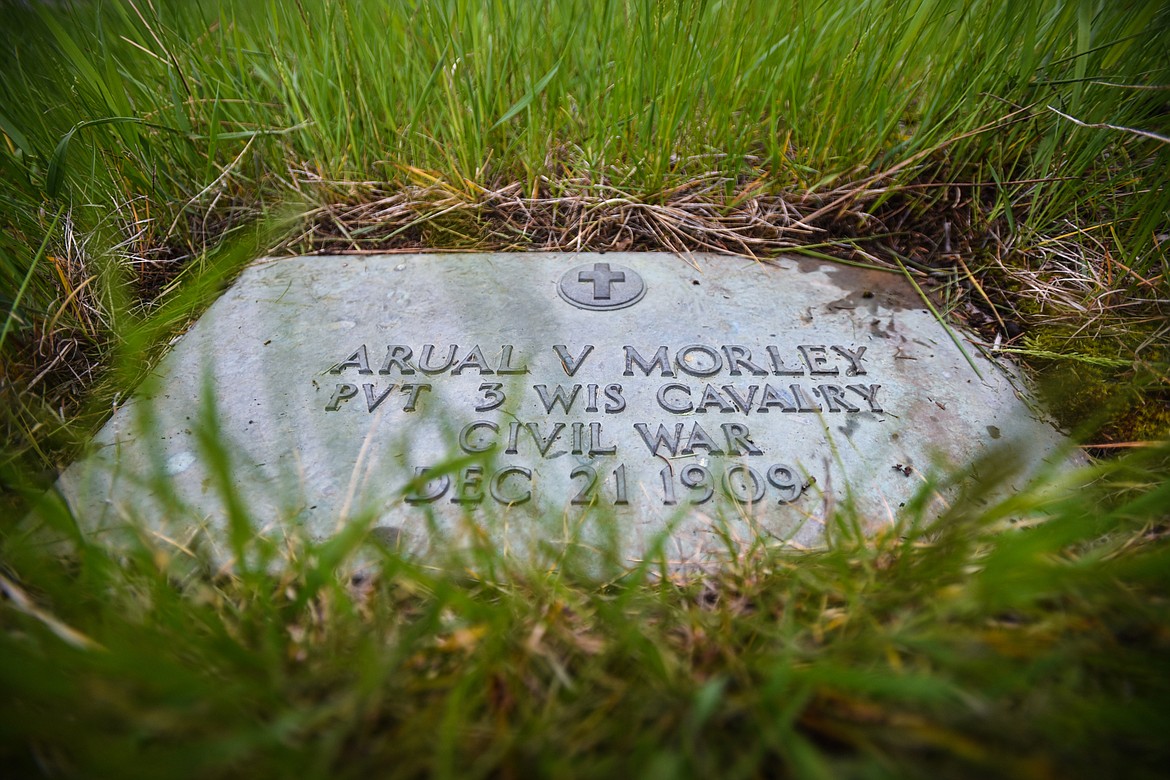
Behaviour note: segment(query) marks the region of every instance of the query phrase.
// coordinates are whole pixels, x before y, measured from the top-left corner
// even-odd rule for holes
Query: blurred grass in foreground
[[[911,504],[905,524],[867,542],[845,532],[824,552],[795,554],[757,544],[705,575],[674,575],[655,559],[616,581],[598,582],[571,572],[590,568],[584,559],[539,571],[484,548],[454,554],[444,566],[423,565],[381,548],[378,573],[354,579],[342,573],[365,539],[366,518],[330,542],[278,544],[244,534],[236,558],[277,549],[287,568],[279,575],[254,566],[224,575],[156,540],[113,549],[80,538],[74,555],[62,559],[31,538],[11,533],[5,541],[0,643],[0,757],[13,776],[215,777],[524,776],[539,774],[576,776],[1031,777],[1158,776],[1170,755],[1170,677],[1164,671],[1170,640],[1167,450],[1164,446],[1043,482],[990,506],[983,495],[964,495],[927,530],[919,525],[927,500]],[[72,536],[68,514],[55,515],[60,532]],[[268,527],[273,519],[249,517],[242,523]]]

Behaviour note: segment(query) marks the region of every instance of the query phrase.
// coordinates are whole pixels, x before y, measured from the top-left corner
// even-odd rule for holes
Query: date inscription
[[[660,495],[656,497],[665,506],[679,505],[681,495],[686,503],[697,505],[707,503],[719,492],[740,504],[757,504],[770,500],[782,505],[793,502],[814,482],[802,480],[794,467],[783,464],[773,464],[760,470],[744,464],[730,464],[717,468],[691,463],[676,468],[668,464],[658,472]],[[481,466],[466,466],[455,475],[436,474],[431,467],[419,466],[405,500],[411,504],[428,504],[445,498],[455,504],[477,504],[489,499],[508,506],[526,503],[533,498],[533,470],[522,466],[506,466],[489,473]],[[603,503],[618,506],[630,504],[630,478],[626,463],[621,463],[608,474],[600,473],[594,466],[578,465],[569,472],[576,491],[570,500],[571,505],[592,505]]]

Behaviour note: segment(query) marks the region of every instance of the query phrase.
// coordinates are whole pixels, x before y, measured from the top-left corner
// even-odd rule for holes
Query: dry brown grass
[[[465,251],[662,251],[676,253],[686,263],[691,252],[727,253],[764,261],[786,252],[899,272],[904,266],[948,317],[976,331],[976,347],[1022,356],[1037,368],[1070,360],[1158,377],[1141,400],[1154,424],[1170,411],[1166,364],[1170,350],[1170,295],[1166,278],[1135,274],[1113,252],[1101,233],[1068,225],[1067,231],[1047,237],[1010,235],[1002,219],[989,221],[980,183],[884,185],[876,176],[846,187],[816,193],[774,192],[764,174],[732,181],[716,173],[702,173],[648,201],[607,182],[541,179],[534,188],[517,181],[490,190],[470,182],[454,185],[429,172],[409,169],[416,184],[393,188],[380,182],[326,181],[303,168],[290,170],[288,184],[313,203],[266,253],[273,255]],[[69,425],[80,416],[85,431],[106,414],[114,388],[103,394],[101,408],[82,414],[108,363],[112,330],[109,312],[120,304],[96,298],[98,274],[122,274],[130,310],[147,316],[197,270],[200,252],[256,215],[256,211],[215,191],[188,222],[160,234],[158,220],[142,202],[126,202],[115,215],[114,228],[121,237],[110,258],[93,258],[67,219],[63,242],[49,253],[60,284],[60,299],[19,346],[20,359],[3,366],[7,437],[20,450],[34,449],[45,466],[71,454],[77,444]],[[1123,424],[1112,424],[1103,443],[1158,437]]]

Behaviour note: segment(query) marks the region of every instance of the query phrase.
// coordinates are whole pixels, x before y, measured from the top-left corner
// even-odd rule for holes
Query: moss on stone
[[[1063,358],[1029,357],[1029,363],[1038,373],[1041,395],[1059,424],[1103,442],[1147,441],[1163,439],[1170,435],[1170,347],[1162,345],[1149,346],[1151,333],[1139,327],[1120,333],[1110,333],[1108,337],[1091,337],[1077,331],[1070,324],[1035,325],[1025,338],[1026,349],[1039,354],[1067,356]],[[1123,361],[1117,365],[1109,365],[1106,361]]]

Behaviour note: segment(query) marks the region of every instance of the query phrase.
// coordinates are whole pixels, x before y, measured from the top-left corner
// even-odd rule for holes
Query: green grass
[[[600,585],[571,567],[538,572],[483,550],[466,566],[434,571],[385,552],[382,576],[356,585],[335,573],[358,537],[304,550],[287,572],[218,574],[148,547],[122,552],[85,542],[63,559],[26,539],[17,518],[180,328],[251,258],[268,251],[488,248],[719,249],[766,256],[787,249],[906,271],[930,295],[940,316],[965,318],[987,341],[1065,378],[1051,394],[1065,422],[1102,442],[1164,441],[1170,428],[1170,266],[1170,12],[1160,3],[897,0],[610,2],[110,1],[0,7],[0,469],[7,517],[0,526],[0,759],[15,775],[84,776],[613,775],[1158,776],[1167,760],[1167,450],[1148,446],[1093,466],[1071,498],[1045,484],[990,509],[971,496],[933,526],[796,557],[761,548],[707,578],[664,577],[653,569]],[[58,514],[58,534],[73,535],[73,518]]]
[[[1166,107],[1170,24],[1159,3],[1138,3],[1122,14],[1107,3],[867,2],[495,2],[491,3],[121,2],[6,7],[0,38],[0,290],[24,290],[19,300],[5,293],[6,438],[45,469],[72,446],[68,429],[130,328],[205,267],[207,253],[246,224],[279,208],[291,211],[294,224],[269,246],[295,251],[416,246],[716,248],[764,254],[801,244],[852,261],[893,263],[892,249],[957,288],[968,281],[952,257],[960,252],[984,294],[970,300],[1024,326],[1061,319],[1096,330],[1118,306],[1133,315],[1112,332],[1105,357],[1125,364],[1107,379],[1129,382],[1148,364],[1167,365],[1166,336],[1150,318],[1165,297],[1170,148]],[[1019,285],[1056,285],[1069,276],[1091,280],[1068,296],[1029,308]],[[654,217],[653,207],[689,200],[689,222]],[[713,232],[736,219],[750,221],[747,244]],[[775,215],[777,203],[819,231],[810,233]],[[1145,133],[1079,125],[1061,115]],[[1046,352],[1085,352],[1074,339]],[[1150,438],[1149,432],[1121,431],[1119,438]]]
[[[340,574],[365,537],[361,518],[334,542],[286,545],[256,536],[239,540],[238,560],[281,552],[283,573],[252,566],[227,575],[149,539],[115,549],[82,541],[67,561],[46,552],[42,537],[8,535],[0,671],[0,756],[15,775],[154,777],[281,776],[555,776],[1038,777],[1161,776],[1167,755],[1170,685],[1163,663],[1170,646],[1167,450],[1164,446],[1065,477],[1060,491],[1051,477],[990,507],[981,495],[960,496],[939,519],[926,514],[933,485],[910,508],[902,525],[864,542],[844,528],[829,550],[798,555],[752,544],[725,567],[702,576],[670,574],[656,558],[623,577],[599,583],[582,574],[592,559],[569,557],[556,569],[537,570],[487,549],[473,549],[436,568],[381,551],[377,576],[356,581]],[[982,465],[983,481],[1012,477],[1010,457]],[[68,536],[69,514],[48,512]]]

